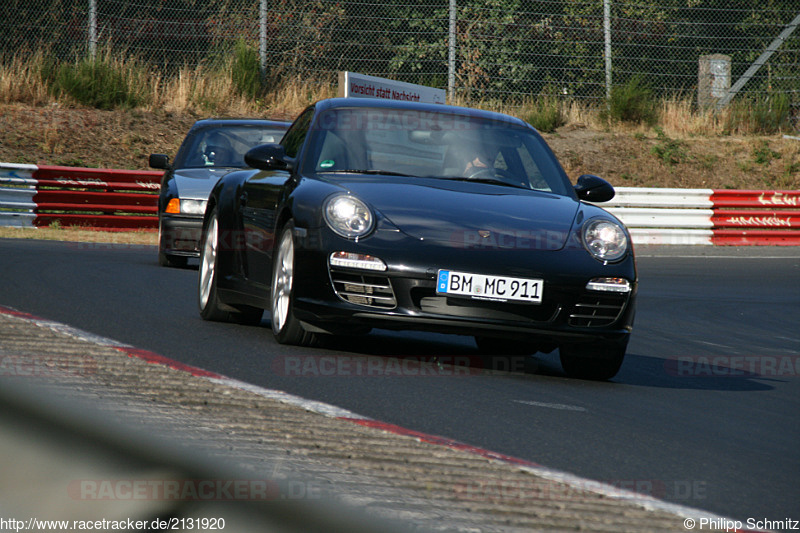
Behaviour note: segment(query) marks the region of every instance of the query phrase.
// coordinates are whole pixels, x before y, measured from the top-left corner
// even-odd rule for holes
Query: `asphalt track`
[[[423,357],[475,356],[474,346],[470,338],[429,334],[377,332],[363,338],[339,339],[317,348],[283,347],[273,341],[267,314],[260,328],[204,322],[198,317],[195,300],[197,271],[158,268],[153,247],[0,239],[0,305],[41,316],[247,382],[340,406],[363,415],[422,432],[440,435],[582,476],[745,521],[800,519],[800,294],[800,250],[793,248],[639,248],[640,296],[634,336],[623,369],[611,383],[594,383],[564,378],[555,354],[536,356],[512,372],[446,373],[421,377],[404,360]],[[369,355],[385,355],[385,365],[374,372],[358,372],[359,362]]]

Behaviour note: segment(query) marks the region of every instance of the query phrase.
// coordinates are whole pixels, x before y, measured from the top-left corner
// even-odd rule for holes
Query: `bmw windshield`
[[[199,128],[191,132],[184,141],[176,156],[174,164],[174,168],[208,168],[229,167],[240,168],[245,167],[244,154],[251,148],[261,144],[279,142],[285,132],[285,128],[253,124],[231,125],[221,124],[211,127]]]

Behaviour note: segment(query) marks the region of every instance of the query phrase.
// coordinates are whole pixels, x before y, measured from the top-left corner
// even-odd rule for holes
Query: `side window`
[[[509,166],[506,161],[502,150],[498,155],[494,162],[493,166],[495,169],[509,171]]]
[[[285,149],[286,154],[290,157],[296,157],[308,133],[309,126],[314,113],[314,107],[307,109],[294,123],[289,129],[283,138],[281,142]]]
[[[529,181],[532,189],[550,192],[551,188],[538,165],[536,163],[531,153],[523,146],[518,149],[519,157]]]

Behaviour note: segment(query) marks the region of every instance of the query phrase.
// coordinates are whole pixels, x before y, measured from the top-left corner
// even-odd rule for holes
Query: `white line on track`
[[[563,410],[583,412],[589,412],[586,408],[578,406],[565,404],[551,403],[540,402],[536,401],[522,400],[512,400],[513,402],[523,404],[539,407]]]

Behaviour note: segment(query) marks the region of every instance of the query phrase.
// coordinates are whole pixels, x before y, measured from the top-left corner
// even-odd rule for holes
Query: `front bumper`
[[[191,257],[199,257],[200,253],[200,240],[202,231],[203,219],[202,215],[195,216],[185,215],[174,215],[162,214],[160,220],[160,248],[162,252],[168,255]]]
[[[336,332],[343,324],[392,329],[409,329],[530,340],[547,345],[598,340],[626,342],[633,326],[637,283],[633,256],[615,265],[603,265],[581,249],[547,250],[473,250],[427,243],[395,235],[384,240],[371,238],[369,246],[328,236],[324,230],[313,240],[315,246],[306,246],[300,241],[297,251],[294,312],[307,327]],[[480,273],[491,273],[545,279],[542,304],[487,301],[460,297],[449,297],[436,294],[436,274],[440,268]],[[329,266],[329,253],[340,250],[380,257],[388,267],[382,272]],[[586,290],[589,279],[602,276],[623,277],[631,282],[630,293],[617,293]]]

